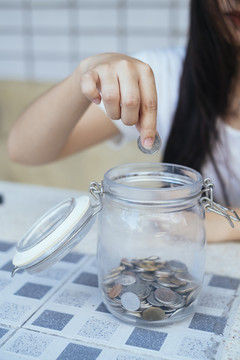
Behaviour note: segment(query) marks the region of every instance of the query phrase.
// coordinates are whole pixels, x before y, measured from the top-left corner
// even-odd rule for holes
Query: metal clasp
[[[96,215],[99,212],[101,211],[103,205],[102,204],[103,188],[102,183],[96,182],[91,182],[89,186],[89,191],[91,194],[94,200],[94,204],[92,205],[95,210],[94,214],[92,215]]]
[[[213,188],[214,186],[210,178],[206,178],[204,181],[202,191],[202,196],[200,200],[206,212],[213,212],[220,215],[225,217],[229,222],[232,228],[233,226],[234,228],[234,224],[232,220],[239,221],[240,221],[240,219],[237,213],[233,210],[225,207],[213,201]]]

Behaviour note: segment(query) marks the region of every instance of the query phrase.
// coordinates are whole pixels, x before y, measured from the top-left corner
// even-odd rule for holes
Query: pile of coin
[[[102,285],[106,301],[113,312],[127,316],[140,318],[148,322],[157,321],[162,321],[168,318],[176,318],[187,312],[187,309],[192,305],[200,290],[200,282],[195,279],[189,272],[187,266],[182,262],[176,260],[162,261],[157,255],[145,258],[137,259],[122,259],[118,267],[112,269],[104,279]]]

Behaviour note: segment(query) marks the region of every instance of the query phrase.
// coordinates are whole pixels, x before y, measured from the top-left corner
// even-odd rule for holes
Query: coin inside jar
[[[137,142],[137,143],[139,150],[146,154],[154,154],[159,151],[160,151],[161,145],[161,141],[160,137],[158,133],[156,133],[155,139],[152,147],[149,149],[144,148],[141,142],[141,139],[139,135]]]
[[[155,297],[158,301],[163,303],[166,304],[171,304],[177,301],[178,295],[174,292],[171,290],[167,288],[159,288],[155,290]]]
[[[142,313],[142,318],[147,321],[157,321],[161,320],[165,318],[165,311],[158,307],[150,307],[152,308],[145,309]]]
[[[121,284],[117,284],[111,288],[108,294],[108,295],[111,299],[115,298],[121,293],[122,289],[122,285]]]
[[[135,258],[131,259],[123,258],[120,262],[121,266],[115,267],[107,274],[103,280],[103,288],[108,304],[112,309],[114,313],[127,318],[134,318],[134,321],[156,321],[165,322],[167,318],[177,319],[183,316],[193,309],[194,304],[200,290],[200,283],[189,271],[186,264],[174,259],[170,260],[160,260],[160,256],[150,256],[143,258]]]
[[[140,301],[137,295],[131,292],[125,292],[121,297],[121,301],[122,305],[126,310],[131,311],[135,311],[139,309],[140,305]]]

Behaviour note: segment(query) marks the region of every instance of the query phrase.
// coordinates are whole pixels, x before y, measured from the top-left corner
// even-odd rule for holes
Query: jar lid
[[[12,273],[12,277],[19,269],[24,269],[32,273],[42,271],[65,256],[68,252],[82,240],[91,228],[95,220],[95,216],[96,212],[90,201],[89,197],[84,195],[78,198],[70,198],[62,202],[43,215],[39,220],[35,222],[29,230],[17,244],[16,252],[13,258],[14,269]]]

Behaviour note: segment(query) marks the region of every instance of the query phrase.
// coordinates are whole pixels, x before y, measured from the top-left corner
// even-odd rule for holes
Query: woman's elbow
[[[36,159],[34,159],[34,151],[32,151],[26,146],[27,144],[26,140],[21,142],[15,131],[11,131],[9,135],[7,141],[7,153],[9,158],[12,162],[17,163],[24,165],[36,165],[37,163]]]
[[[9,158],[12,162],[21,163],[23,162],[22,155],[21,157],[21,152],[19,148],[18,143],[16,140],[15,136],[13,132],[10,132],[10,133],[7,140],[7,153]]]

